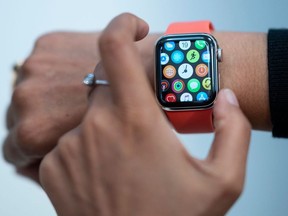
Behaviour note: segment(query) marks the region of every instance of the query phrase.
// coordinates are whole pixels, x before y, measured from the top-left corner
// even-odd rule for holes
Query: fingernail
[[[239,104],[237,99],[235,95],[232,90],[228,89],[223,89],[225,90],[222,90],[228,103],[229,103],[238,107],[239,107]]]

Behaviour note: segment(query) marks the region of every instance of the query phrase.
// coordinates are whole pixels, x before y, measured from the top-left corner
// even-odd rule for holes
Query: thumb
[[[236,97],[232,91],[228,89],[224,89],[219,92],[215,105],[213,112],[214,116],[215,136],[212,147],[208,156],[208,161],[215,165],[217,170],[222,174],[228,174],[231,179],[239,180],[243,179],[242,184],[244,181],[246,167],[246,163],[250,138],[251,126],[247,119],[239,107],[239,104]]]

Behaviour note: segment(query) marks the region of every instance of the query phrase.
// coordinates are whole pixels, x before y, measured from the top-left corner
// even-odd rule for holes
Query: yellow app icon
[[[211,90],[211,79],[212,78],[208,77],[204,79],[203,78],[202,84],[203,88],[207,90]]]

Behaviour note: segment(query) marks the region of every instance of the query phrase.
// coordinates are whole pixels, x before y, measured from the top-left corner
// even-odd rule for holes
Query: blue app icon
[[[208,100],[208,96],[207,93],[203,92],[199,92],[196,97],[197,101],[204,101]]]
[[[206,52],[203,52],[201,57],[203,62],[208,63],[210,62],[210,52],[208,51],[204,51]]]
[[[175,44],[172,40],[171,42],[166,42],[164,45],[164,46],[167,51],[171,51],[174,50],[175,46]]]
[[[171,55],[171,59],[175,64],[179,64],[180,63],[184,60],[184,56],[183,52],[182,52],[178,50],[174,51]]]
[[[169,61],[169,56],[165,53],[161,53],[160,59],[161,61],[161,65],[164,65],[168,63]]]

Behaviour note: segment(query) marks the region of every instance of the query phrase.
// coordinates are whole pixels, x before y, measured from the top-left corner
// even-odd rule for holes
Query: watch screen
[[[215,51],[217,48],[214,41],[209,35],[189,35],[184,36],[173,36],[165,37],[159,40],[156,46],[156,94],[161,105],[165,107],[176,108],[197,108],[210,106],[216,97],[217,81],[217,67],[215,67]]]

